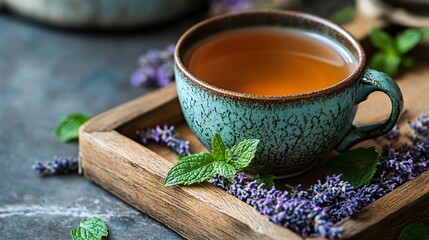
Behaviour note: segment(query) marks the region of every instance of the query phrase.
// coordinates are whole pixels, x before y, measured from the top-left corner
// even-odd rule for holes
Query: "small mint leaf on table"
[[[236,168],[237,170],[241,170],[248,166],[254,157],[257,150],[257,147],[260,141],[261,140],[255,139],[245,139],[238,144],[232,147],[226,154],[229,159],[230,157],[230,164]]]
[[[423,223],[412,223],[407,225],[402,229],[402,230],[398,238],[398,240],[429,240],[429,227],[427,226]]]
[[[225,146],[221,137],[219,133],[216,132],[213,136],[212,141],[212,154],[218,161],[222,161],[225,160]]]
[[[96,217],[92,217],[90,218],[86,218],[81,221],[79,226],[74,228],[71,230],[71,234],[74,240],[99,240],[103,238],[108,236],[108,231],[107,224],[101,219]]]
[[[399,53],[403,54],[408,52],[412,49],[417,45],[418,45],[422,38],[422,32],[416,29],[407,29],[401,33],[396,36],[395,41],[396,49],[397,49]]]
[[[199,153],[197,154],[193,154],[188,156],[182,157],[178,163],[170,169],[164,182],[164,186],[181,185],[188,185],[202,182],[212,177],[216,174],[215,168],[213,163],[217,161],[211,153]]]
[[[74,113],[66,115],[62,118],[61,119],[55,131],[55,133],[58,139],[65,142],[73,141],[78,139],[79,129],[80,126],[91,118],[91,117],[81,113]]]
[[[327,162],[324,166],[324,171],[330,174],[342,174],[341,179],[349,182],[353,187],[357,188],[364,185],[369,184],[375,172],[377,167],[380,163],[379,159],[381,154],[376,151],[375,146],[370,148],[361,148],[350,150],[339,155],[333,158]]]
[[[218,161],[214,163],[214,165],[216,173],[222,176],[223,176],[231,182],[232,182],[232,179],[237,172],[237,170],[231,165],[223,161]]]
[[[274,180],[274,176],[269,174],[261,173],[257,173],[255,176],[255,180],[259,183],[264,183],[267,189],[270,189],[275,185]]]

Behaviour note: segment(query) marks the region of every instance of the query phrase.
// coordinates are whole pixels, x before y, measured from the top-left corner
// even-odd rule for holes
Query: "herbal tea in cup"
[[[277,96],[299,94],[320,90],[336,84],[349,76],[357,66],[347,49],[338,44],[330,38],[304,30],[273,27],[250,27],[217,34],[195,45],[185,56],[185,65],[193,75],[211,85],[224,89],[236,92],[259,95],[273,95]]]

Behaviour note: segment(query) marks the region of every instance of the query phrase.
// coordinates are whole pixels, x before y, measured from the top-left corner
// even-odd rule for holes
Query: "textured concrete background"
[[[91,115],[96,115],[124,102],[146,93],[152,89],[133,88],[129,85],[128,77],[136,67],[136,58],[148,48],[162,48],[168,44],[175,41],[184,30],[197,21],[198,17],[194,16],[143,32],[121,34],[66,31],[35,24],[7,13],[0,12],[0,216],[0,239],[70,239],[69,230],[78,224],[81,219],[90,216],[97,216],[107,221],[111,239],[176,239],[181,238],[162,224],[131,207],[102,189],[78,175],[40,177],[30,169],[33,162],[50,160],[53,155],[65,155],[78,156],[78,147],[76,143],[66,144],[59,141],[54,137],[53,130],[61,116],[73,112],[81,112]],[[320,1],[308,0],[303,3],[303,11],[310,12],[326,17],[336,9],[353,1],[327,0]]]

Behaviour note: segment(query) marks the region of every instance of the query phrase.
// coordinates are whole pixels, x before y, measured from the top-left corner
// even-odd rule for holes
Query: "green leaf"
[[[412,49],[417,45],[418,45],[422,38],[422,36],[421,31],[420,31],[416,29],[408,29],[397,35],[395,39],[396,49],[397,49],[399,53],[403,54],[410,51]]]
[[[85,115],[81,113],[73,113],[65,116],[61,119],[55,131],[55,133],[58,139],[62,141],[66,142],[78,139],[79,129],[80,126],[91,118],[90,116]]]
[[[409,224],[403,228],[398,238],[398,240],[429,240],[429,227],[424,224],[425,223],[411,223],[413,224]]]
[[[387,51],[395,51],[394,43],[393,39],[387,32],[380,30],[376,28],[372,28],[371,32],[370,33],[370,39],[373,45],[380,49]]]
[[[228,153],[227,154],[228,158],[231,159],[231,165],[233,165],[237,170],[241,170],[248,166],[254,157],[257,150],[257,147],[260,141],[257,139],[245,139],[238,144],[232,147]]]
[[[397,72],[401,63],[401,58],[393,53],[383,52],[378,52],[374,54],[370,60],[369,65],[372,68],[376,70],[382,71],[391,76],[394,76]]]
[[[227,178],[231,183],[233,178],[237,171],[233,166],[223,161],[218,161],[214,163],[214,166],[216,173]]]
[[[213,156],[218,160],[221,161],[225,160],[225,146],[221,137],[219,133],[216,132],[213,136],[212,141],[212,152]]]
[[[211,153],[199,153],[197,154],[193,154],[188,156],[182,157],[178,163],[170,169],[164,182],[164,186],[183,185],[188,185],[202,182],[214,176],[216,173],[213,163],[217,161],[216,160]]]
[[[269,189],[270,189],[275,185],[274,180],[274,176],[272,175],[267,174],[263,173],[257,173],[255,176],[255,180],[257,180],[259,184],[260,183],[265,183],[266,188]]]
[[[376,150],[374,146],[370,148],[360,148],[352,150],[345,152],[333,158],[327,162],[323,168],[329,174],[343,174],[341,179],[349,182],[352,186],[356,188],[364,185],[369,184],[374,174],[379,163],[380,154]]]
[[[401,61],[401,59],[399,56],[392,54],[387,54],[384,60],[384,68],[382,71],[390,76],[395,76],[397,73],[398,72]]]
[[[355,16],[355,8],[352,6],[347,6],[337,11],[329,17],[329,19],[336,23],[341,24],[343,24],[352,20]]]
[[[107,225],[104,221],[99,218],[95,217],[94,217],[84,219],[80,222],[80,226],[73,228],[71,231],[72,238],[75,240],[99,240],[103,238],[101,237],[107,237],[108,235],[108,230]]]

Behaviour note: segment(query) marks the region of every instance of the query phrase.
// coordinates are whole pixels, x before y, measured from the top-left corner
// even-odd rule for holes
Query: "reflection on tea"
[[[305,93],[323,89],[336,84],[349,76],[355,68],[355,64],[349,52],[335,41],[321,35],[302,30],[271,27],[250,27],[248,28],[221,33],[203,41],[190,50],[185,57],[185,63],[192,74],[203,81],[220,88],[242,93],[261,95],[289,95]]]

